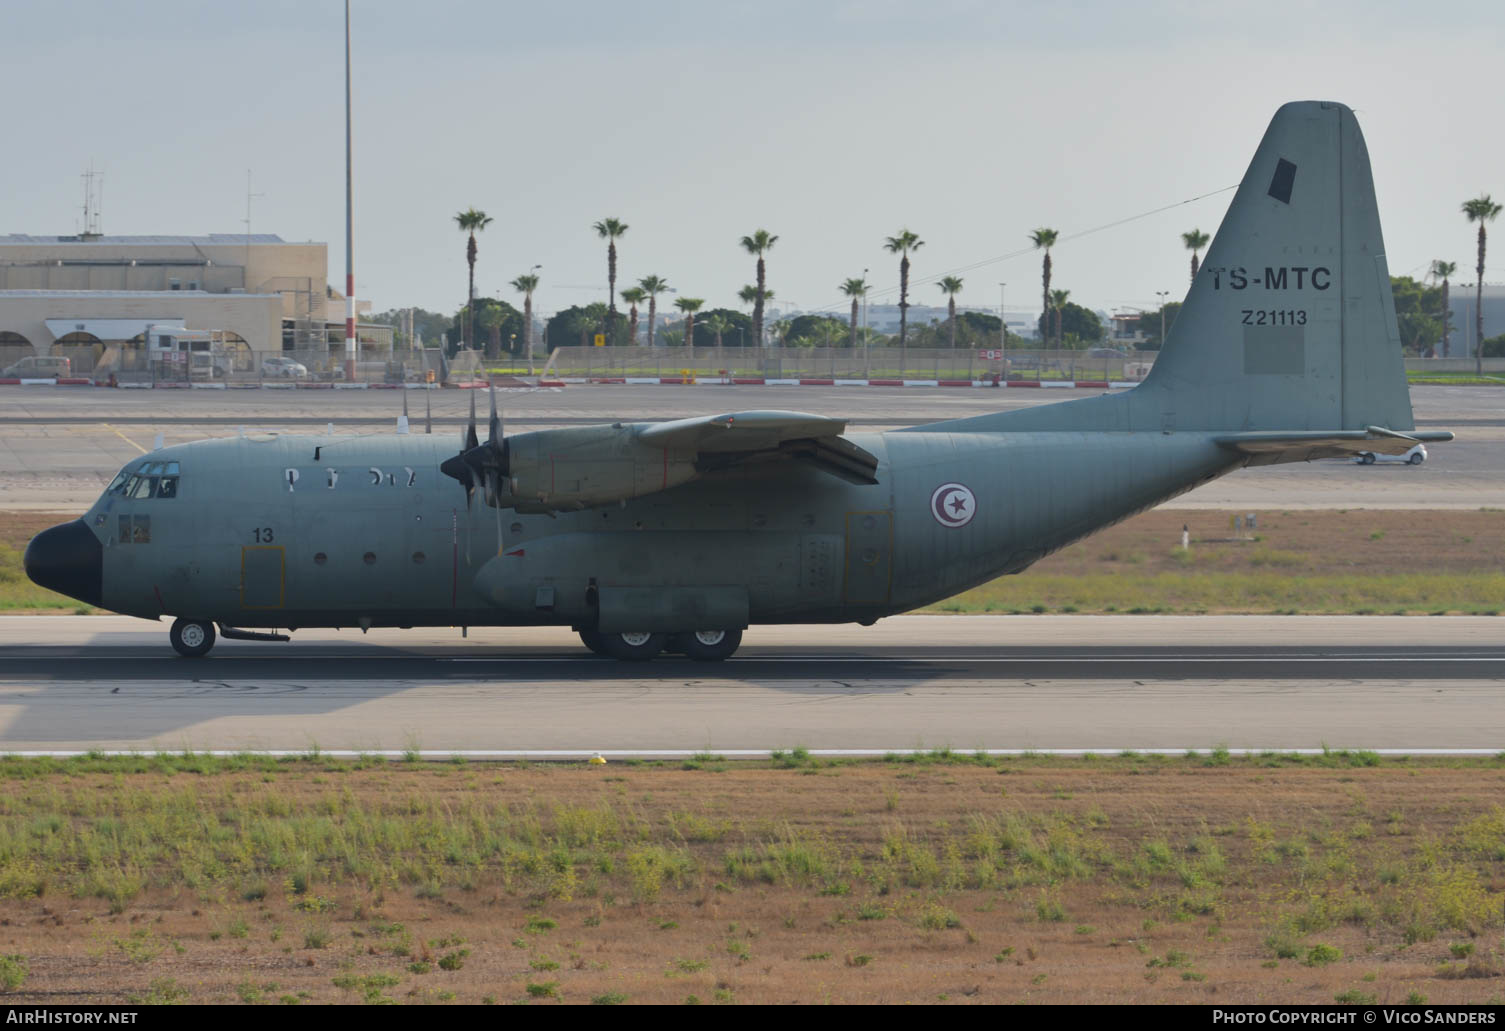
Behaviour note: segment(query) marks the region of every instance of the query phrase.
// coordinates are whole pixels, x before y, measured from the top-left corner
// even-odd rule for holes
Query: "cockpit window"
[[[172,499],[178,496],[179,462],[149,461],[141,463],[133,469],[122,471],[107,490],[107,494],[118,494],[133,500],[156,498]]]

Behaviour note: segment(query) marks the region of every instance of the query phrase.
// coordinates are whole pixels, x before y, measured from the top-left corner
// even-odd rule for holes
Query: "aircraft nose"
[[[101,605],[103,548],[99,540],[81,519],[43,530],[31,540],[24,554],[23,566],[30,579],[41,586],[95,606]]]

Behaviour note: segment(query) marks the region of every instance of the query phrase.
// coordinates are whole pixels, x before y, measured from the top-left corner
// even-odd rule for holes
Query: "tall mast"
[[[353,262],[353,214],[352,191],[350,36],[350,1],[345,1],[345,78],[346,124],[346,278],[345,382],[354,382],[356,375],[356,346]]]

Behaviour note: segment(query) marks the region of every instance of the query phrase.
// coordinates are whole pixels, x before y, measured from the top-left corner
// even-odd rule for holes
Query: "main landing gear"
[[[595,654],[627,661],[649,661],[665,650],[682,653],[695,661],[720,661],[729,657],[737,650],[742,638],[742,630],[709,630],[678,634],[639,632],[606,633],[590,630],[580,630],[580,636],[583,643]]]
[[[214,624],[208,621],[179,618],[174,621],[169,631],[170,643],[177,653],[186,658],[198,658],[208,653],[215,643],[216,635]]]

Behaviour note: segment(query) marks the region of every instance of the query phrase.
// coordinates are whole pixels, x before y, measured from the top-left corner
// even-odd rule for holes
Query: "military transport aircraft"
[[[845,435],[842,419],[779,411],[751,411],[654,423],[620,423],[504,435],[494,402],[484,442],[472,418],[458,450],[434,435],[301,436],[261,433],[162,448],[128,464],[83,518],[42,531],[29,545],[23,563],[33,581],[93,605],[149,619],[173,616],[170,643],[183,656],[203,656],[219,633],[233,639],[288,639],[249,628],[570,625],[597,652],[623,659],[649,659],[667,649],[701,660],[726,659],[751,623],[872,622],[1024,569],[1053,550],[1239,467],[1375,452],[1397,453],[1453,434],[1415,432],[1367,151],[1352,111],[1339,103],[1303,102],[1282,106],[1267,129],[1151,374],[1134,390],[883,433]]]

